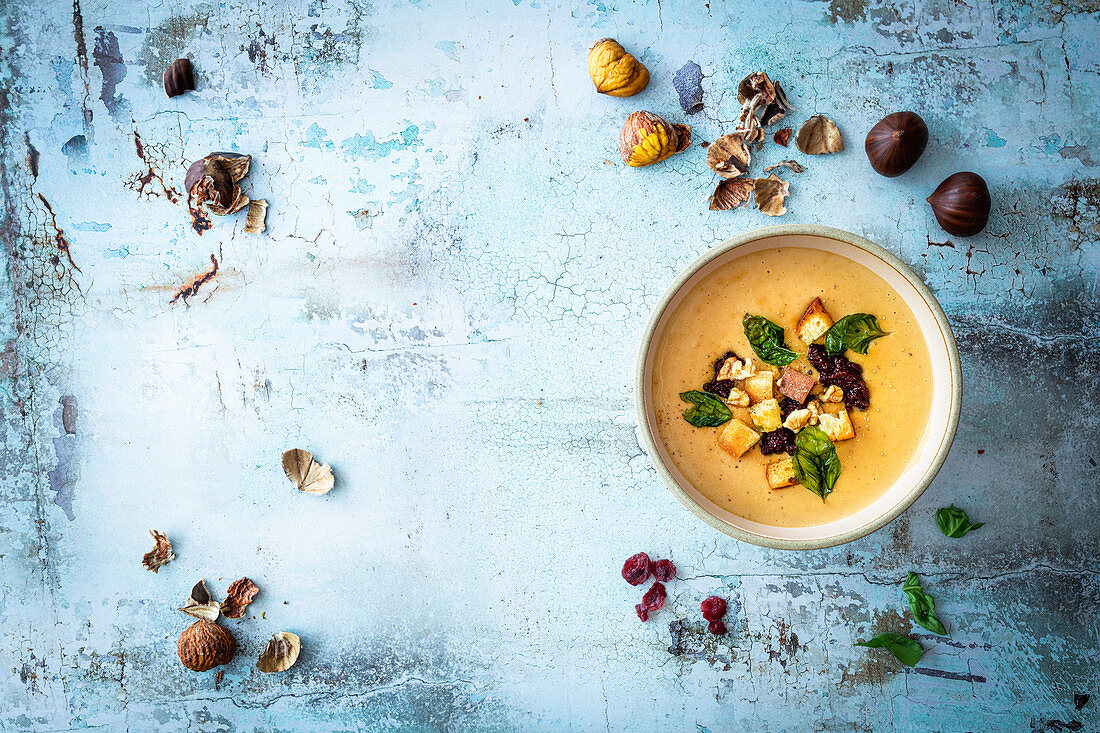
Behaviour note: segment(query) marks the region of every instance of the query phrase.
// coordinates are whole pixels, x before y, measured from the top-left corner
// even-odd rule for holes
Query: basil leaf
[[[939,527],[945,536],[952,538],[961,538],[971,530],[981,527],[985,523],[972,524],[963,510],[952,505],[948,508],[940,508],[936,514],[936,520]]]
[[[933,597],[923,592],[917,573],[910,572],[903,586],[903,591],[907,596],[914,619],[919,625],[937,634],[947,635],[946,629],[935,615],[935,606]]]
[[[881,329],[877,319],[874,315],[863,313],[858,313],[845,316],[838,321],[826,332],[825,345],[828,354],[834,356],[842,354],[847,349],[866,355],[872,341],[889,333]]]
[[[842,467],[834,446],[826,433],[818,427],[806,427],[798,432],[795,442],[796,450],[793,459],[795,477],[801,485],[817,494],[824,500],[831,491],[842,472]]]
[[[743,319],[743,329],[754,351],[760,359],[771,364],[781,366],[787,366],[797,358],[798,354],[786,347],[783,328],[762,316],[746,314]]]
[[[705,392],[693,390],[679,394],[680,399],[686,402],[693,403],[694,406],[686,410],[683,414],[684,419],[694,426],[699,427],[717,427],[732,419],[732,413],[721,400]]]
[[[855,645],[873,648],[884,648],[891,652],[896,658],[904,664],[911,667],[915,666],[923,654],[923,649],[917,641],[907,636],[885,632],[877,635],[867,642],[856,642]]]

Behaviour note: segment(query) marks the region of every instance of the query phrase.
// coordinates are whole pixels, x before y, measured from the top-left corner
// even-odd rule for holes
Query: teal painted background
[[[4,3],[0,73],[4,267],[0,292],[0,730],[99,731],[481,730],[1018,731],[1100,730],[1100,698],[1075,711],[1074,693],[1098,695],[1100,487],[1098,417],[1100,6],[1094,3],[833,0],[821,2],[547,4],[543,2],[40,2]],[[776,222],[836,225],[882,244],[918,270],[941,300],[959,339],[965,380],[960,432],[942,473],[916,505],[882,532],[833,550],[791,554],[736,543],[695,520],[663,487],[637,444],[630,390],[635,346],[651,306],[679,269],[729,235]],[[617,159],[616,136],[627,113],[645,108],[692,125],[698,141],[729,131],[737,115],[736,82],[761,67],[782,82],[794,106],[793,125],[819,111],[838,121],[849,150],[817,159],[767,145],[753,167],[795,156],[809,169],[791,180],[786,217],[706,210],[714,179],[698,146],[653,168],[629,170]],[[175,611],[199,577],[217,591],[246,574],[262,588],[246,619],[230,624],[242,650],[221,679],[181,668],[174,643],[188,619]],[[242,234],[243,215],[195,236],[179,196],[187,163],[217,149],[254,155],[245,192],[271,202],[264,236]],[[912,568],[934,595],[951,637],[919,636],[928,651],[916,670],[851,642],[911,625],[899,584]],[[940,232],[923,198],[956,170],[975,170],[989,181],[995,205],[987,232],[963,241]],[[889,181],[871,172],[861,138],[886,112],[915,109],[932,129],[928,152],[906,176]],[[651,85],[631,100],[595,95],[585,68],[586,47],[602,35],[618,38],[651,68]],[[639,594],[618,577],[622,560],[640,549],[680,565],[666,608],[643,626],[632,613]],[[325,497],[298,496],[279,470],[280,452],[301,445],[333,465],[338,487]],[[267,636],[280,629],[301,634],[305,651],[291,672],[268,677],[252,667]],[[681,114],[671,77],[689,59],[704,70],[705,110]],[[169,101],[159,87],[162,68],[181,54],[193,57],[199,89]],[[953,501],[987,525],[962,541],[943,538],[932,513]],[[731,598],[730,635],[719,641],[705,634],[697,603],[713,591]],[[179,557],[155,576],[139,565],[153,527],[169,534]],[[212,266],[219,270],[187,303],[170,298]]]

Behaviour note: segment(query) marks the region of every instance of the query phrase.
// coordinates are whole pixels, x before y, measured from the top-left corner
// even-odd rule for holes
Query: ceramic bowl
[[[725,534],[750,543],[777,549],[816,549],[849,542],[882,528],[906,510],[930,484],[947,456],[957,428],[961,401],[961,369],[955,341],[944,312],[929,289],[907,265],[878,245],[849,232],[826,227],[806,225],[785,225],[757,229],[728,239],[701,256],[676,278],[655,307],[642,338],[636,365],[635,398],[639,440],[663,481],[696,516]],[[895,289],[914,313],[931,358],[933,392],[931,413],[920,448],[906,470],[876,502],[852,515],[829,523],[800,527],[780,527],[747,520],[714,504],[687,481],[670,459],[658,433],[651,392],[653,359],[662,330],[683,297],[703,278],[719,266],[742,255],[775,247],[810,247],[832,252],[870,269]]]

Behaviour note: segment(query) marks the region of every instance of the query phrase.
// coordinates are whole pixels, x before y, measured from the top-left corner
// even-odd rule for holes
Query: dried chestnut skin
[[[667,559],[662,559],[653,564],[653,575],[657,581],[663,582],[668,582],[676,577],[676,568],[673,562]]]
[[[717,596],[710,596],[702,601],[701,606],[702,616],[709,621],[714,621],[721,618],[726,614],[727,608],[727,603],[725,599]]]
[[[918,160],[926,147],[929,135],[927,126],[921,117],[915,113],[906,111],[893,113],[885,117],[870,130],[865,141],[865,151],[873,169],[881,175],[888,177],[896,177],[910,169]]]
[[[630,585],[635,586],[642,584],[649,578],[651,570],[651,562],[649,556],[643,552],[634,555],[627,559],[624,564],[622,570],[622,576]]]

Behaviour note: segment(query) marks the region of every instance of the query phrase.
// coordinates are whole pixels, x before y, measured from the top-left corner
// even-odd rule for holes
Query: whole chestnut
[[[684,151],[691,144],[691,129],[688,125],[670,123],[655,113],[644,111],[637,111],[628,116],[620,133],[619,142],[619,150],[624,163],[632,167],[641,167],[662,161],[674,154]]]
[[[974,172],[958,172],[945,179],[927,199],[941,228],[950,234],[961,237],[972,236],[984,229],[988,221],[991,207],[991,200],[988,188],[983,178]]]
[[[885,117],[873,127],[867,135],[865,142],[865,151],[873,169],[881,175],[888,177],[896,177],[910,169],[920,157],[928,143],[928,129],[922,118],[915,113],[906,111],[893,113]]]

